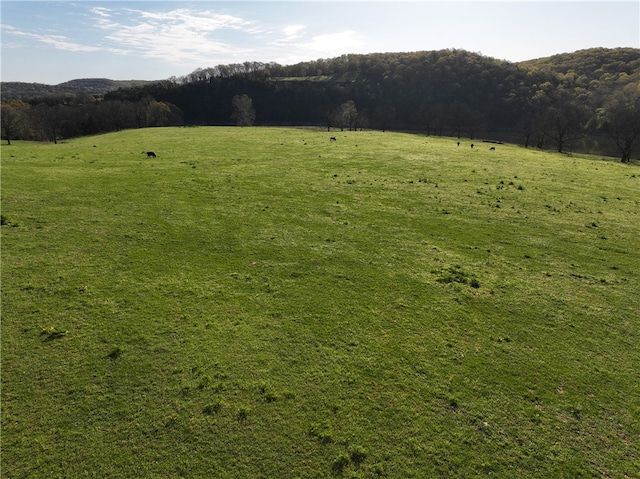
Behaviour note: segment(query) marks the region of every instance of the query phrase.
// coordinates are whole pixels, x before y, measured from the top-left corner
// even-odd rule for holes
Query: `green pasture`
[[[640,167],[598,157],[570,156],[509,146],[457,140],[387,132],[344,132],[307,129],[200,127],[134,130],[52,144],[19,143],[2,147],[2,398],[1,473],[4,478],[487,478],[640,478]]]

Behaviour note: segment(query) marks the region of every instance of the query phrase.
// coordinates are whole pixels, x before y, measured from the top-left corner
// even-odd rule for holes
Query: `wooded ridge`
[[[1,82],[1,97],[3,102],[15,98],[27,99],[40,97],[49,95],[66,94],[85,94],[101,96],[109,92],[122,88],[140,87],[153,82],[142,80],[131,80],[127,81],[113,80],[102,78],[88,78],[84,79],[76,79],[55,85],[51,85],[38,83],[18,82]]]
[[[456,49],[433,51],[347,55],[285,66],[274,63],[249,62],[199,69],[187,75],[156,82],[130,85],[104,80],[77,80],[63,85],[85,95],[60,94],[52,98],[28,98],[31,108],[43,104],[82,109],[82,115],[72,115],[59,125],[57,135],[67,137],[132,127],[174,125],[226,125],[236,123],[238,118],[253,118],[256,125],[321,125],[328,128],[359,129],[366,128],[420,131],[428,134],[475,138],[488,132],[525,145],[559,150],[603,150],[606,142],[627,161],[639,140],[640,120],[634,120],[640,113],[640,48],[595,48],[514,63]],[[239,115],[233,111],[234,98],[240,96],[249,100],[242,103],[253,115]],[[105,93],[86,95],[92,88],[110,90]]]

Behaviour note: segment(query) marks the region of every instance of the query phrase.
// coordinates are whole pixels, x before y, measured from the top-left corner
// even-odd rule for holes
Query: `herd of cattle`
[[[147,158],[155,158],[158,156],[152,151],[148,151],[146,152]],[[329,138],[331,142],[337,141],[337,137],[333,136]],[[496,147],[492,146],[488,149],[491,151],[495,151]],[[473,144],[475,143],[471,143],[470,146],[473,149],[475,145]],[[457,144],[458,148],[460,146],[460,142],[458,140]]]

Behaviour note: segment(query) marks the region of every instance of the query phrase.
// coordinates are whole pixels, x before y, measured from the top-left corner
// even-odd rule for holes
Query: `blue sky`
[[[275,62],[288,64],[351,53],[398,52],[458,48],[513,62],[594,47],[640,47],[640,3],[636,0],[614,1],[436,1],[244,1],[222,2],[200,1],[6,1],[0,3],[2,81],[19,81],[55,84],[78,78],[95,78],[156,80],[185,75],[199,68],[248,61]]]

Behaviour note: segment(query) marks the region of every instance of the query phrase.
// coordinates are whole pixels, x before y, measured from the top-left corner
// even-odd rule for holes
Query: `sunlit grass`
[[[2,149],[2,477],[485,477],[633,477],[640,474],[638,459],[640,262],[640,172],[637,167],[591,157],[566,156],[501,145],[491,152],[488,145],[404,134],[256,128],[178,128],[127,131],[54,145],[19,143]]]

